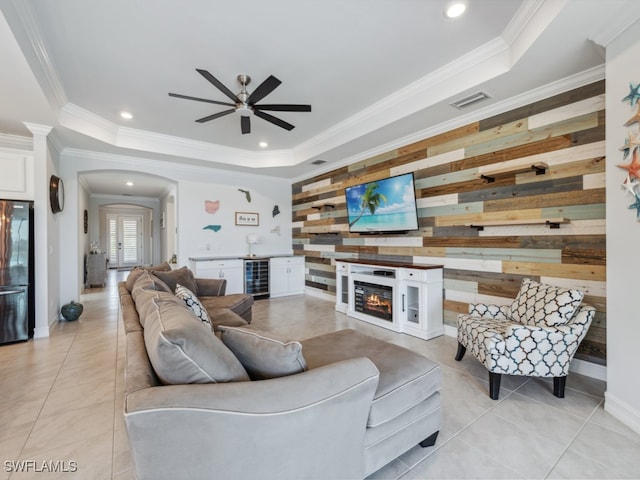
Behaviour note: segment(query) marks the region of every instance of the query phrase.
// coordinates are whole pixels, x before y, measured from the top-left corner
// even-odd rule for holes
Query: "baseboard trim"
[[[607,367],[602,365],[574,358],[570,365],[569,371],[590,377],[596,379],[604,381],[608,380],[607,379],[607,374],[606,373]]]
[[[640,413],[627,404],[608,392],[605,392],[605,402],[604,407],[606,412],[610,414],[623,423],[635,432],[640,434]]]
[[[330,301],[334,303],[335,303],[335,295],[331,294],[329,294],[319,289],[314,288],[312,287],[306,286],[305,289],[305,294],[326,300]]]

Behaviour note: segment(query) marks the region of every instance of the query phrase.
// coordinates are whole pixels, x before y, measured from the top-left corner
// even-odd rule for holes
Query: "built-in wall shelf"
[[[311,208],[315,209],[320,210],[331,208],[335,208],[335,205],[331,203],[327,203],[325,204],[317,205],[313,205]]]
[[[526,219],[489,221],[477,222],[466,224],[466,226],[479,230],[484,230],[484,227],[497,226],[524,225],[546,225],[552,229],[556,229],[560,227],[560,224],[570,223],[570,219],[562,217],[556,218]]]
[[[335,231],[327,231],[325,232],[308,232],[309,235],[336,235],[340,233],[341,232]]]
[[[540,162],[535,164],[516,166],[510,166],[483,171],[480,175],[480,177],[489,183],[495,182],[495,178],[499,177],[534,171],[538,175],[545,174],[549,166],[545,163]]]

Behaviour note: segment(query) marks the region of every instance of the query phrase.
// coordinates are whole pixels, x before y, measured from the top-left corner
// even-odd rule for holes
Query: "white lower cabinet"
[[[420,271],[405,269],[399,271],[401,278],[399,284],[401,301],[399,318],[401,331],[426,340],[444,334],[443,319],[442,292],[443,286],[442,269],[436,269]]]
[[[293,256],[291,257],[272,257],[270,260],[270,297],[274,297],[304,293],[305,285],[305,259],[301,256]]]
[[[191,268],[196,278],[212,278],[227,279],[225,294],[244,293],[244,261],[241,259],[230,259],[228,260],[223,260],[191,261]]]

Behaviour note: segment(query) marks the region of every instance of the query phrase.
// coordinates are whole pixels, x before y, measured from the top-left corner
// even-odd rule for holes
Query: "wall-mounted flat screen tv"
[[[345,188],[346,201],[349,225],[349,231],[353,233],[369,234],[390,233],[397,233],[418,230],[418,221],[413,172]]]

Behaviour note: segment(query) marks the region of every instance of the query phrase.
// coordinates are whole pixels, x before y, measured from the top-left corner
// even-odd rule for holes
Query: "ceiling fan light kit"
[[[269,94],[283,82],[271,75],[259,85],[252,93],[248,92],[247,87],[251,81],[251,77],[243,74],[238,75],[237,79],[241,86],[241,91],[236,95],[208,71],[201,69],[195,69],[200,74],[234,103],[230,103],[173,93],[168,94],[172,97],[232,107],[226,110],[194,120],[199,123],[203,123],[237,112],[241,117],[241,134],[247,134],[251,132],[250,114],[251,114],[289,131],[296,127],[291,124],[264,111],[300,112],[311,112],[311,105],[287,104],[265,104],[261,105],[257,103]]]

